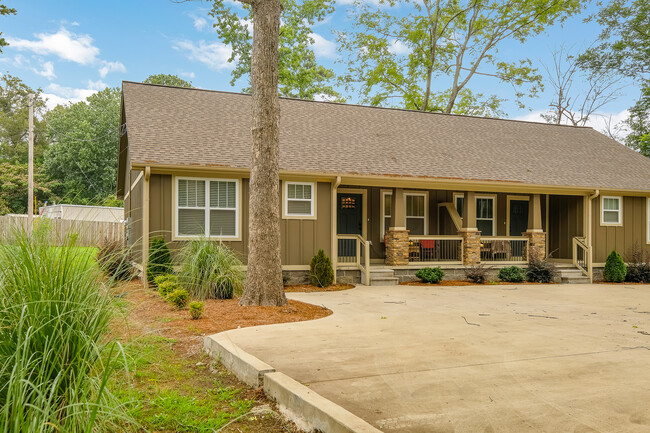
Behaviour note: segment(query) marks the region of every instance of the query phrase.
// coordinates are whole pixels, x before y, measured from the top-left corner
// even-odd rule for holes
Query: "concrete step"
[[[398,285],[398,279],[395,277],[371,277],[371,286],[387,286]]]
[[[560,270],[559,272],[562,277],[579,277],[584,275],[582,271],[577,269],[573,269],[575,270]]]
[[[564,275],[561,279],[562,284],[589,284],[590,282],[589,278],[585,276],[575,277],[564,277]]]
[[[371,280],[374,278],[380,278],[384,277],[387,278],[394,277],[394,270],[390,269],[382,269],[372,270],[371,268],[370,272],[370,276]]]

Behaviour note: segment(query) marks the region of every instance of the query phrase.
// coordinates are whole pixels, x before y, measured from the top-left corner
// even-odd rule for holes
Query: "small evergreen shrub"
[[[334,277],[333,269],[331,260],[321,248],[316,255],[312,259],[310,265],[310,276],[312,284],[321,288],[329,286],[333,283]]]
[[[196,301],[192,301],[194,302],[189,303],[189,312],[192,319],[193,320],[197,320],[202,316],[204,309],[204,303]]]
[[[486,267],[481,264],[477,265],[471,266],[466,267],[464,271],[466,278],[476,284],[484,284],[487,278],[487,273],[490,268]]]
[[[173,273],[171,253],[167,245],[162,237],[155,237],[151,239],[149,250],[149,256],[147,266],[147,279],[149,283],[153,283],[156,276]]]
[[[176,290],[181,289],[180,285],[177,282],[173,281],[164,281],[158,285],[158,290],[161,297],[165,298],[171,293]]]
[[[101,246],[97,256],[97,261],[102,272],[109,277],[118,281],[127,281],[133,278],[133,268],[128,256],[128,250],[124,248],[120,242],[116,241],[105,241]]]
[[[427,283],[437,283],[441,281],[444,276],[444,271],[439,267],[432,268],[428,267],[419,270],[415,273],[416,277],[420,278],[422,282]]]
[[[154,280],[154,284],[158,287],[163,283],[169,281],[176,283],[178,282],[178,279],[176,275],[172,274],[163,274],[165,275],[160,275],[155,277]]]
[[[503,281],[510,282],[523,282],[526,278],[526,271],[522,268],[515,266],[511,266],[500,269],[498,274],[498,278]]]
[[[545,260],[541,260],[533,257],[530,261],[527,269],[526,270],[526,280],[530,282],[548,283],[552,283],[557,273],[555,266],[551,263]]]
[[[603,271],[603,277],[605,281],[610,282],[624,282],[627,272],[625,264],[622,258],[616,251],[612,251],[608,257],[607,256],[605,267]]]
[[[182,289],[176,289],[167,295],[166,300],[180,310],[186,306],[189,298],[189,294],[186,290]]]

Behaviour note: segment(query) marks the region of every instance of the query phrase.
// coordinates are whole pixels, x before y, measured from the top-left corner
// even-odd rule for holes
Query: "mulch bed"
[[[410,281],[399,283],[400,285],[417,286],[464,286],[487,285],[539,285],[545,283],[531,282],[520,282],[516,283],[512,282],[502,282],[500,281],[495,284],[487,282],[480,284],[465,280],[444,280],[437,283],[425,283],[421,281],[415,280],[414,281]],[[550,284],[557,284],[555,283],[547,283]]]
[[[305,292],[309,293],[314,292],[324,292],[337,291],[348,290],[354,288],[355,286],[351,284],[336,284],[328,286],[323,288],[316,286],[308,284],[303,284],[299,285],[285,285],[285,292],[289,293],[292,292]]]

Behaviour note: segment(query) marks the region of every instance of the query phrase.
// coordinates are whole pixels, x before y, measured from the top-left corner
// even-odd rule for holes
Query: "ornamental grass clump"
[[[122,281],[130,281],[133,277],[133,267],[129,258],[127,249],[118,241],[105,240],[101,246],[97,254],[97,263],[104,274],[112,280],[117,282]]]
[[[603,277],[606,282],[618,282],[616,283],[624,282],[626,277],[627,269],[622,257],[615,251],[612,251],[606,260],[605,266],[603,272]]]
[[[189,310],[190,316],[192,320],[198,320],[202,315],[204,311],[204,303],[202,302],[194,301],[189,303]]]
[[[522,268],[515,266],[509,266],[511,267],[506,267],[499,270],[498,277],[501,280],[507,282],[523,282],[526,277],[526,271]]]
[[[149,255],[147,266],[147,281],[150,283],[154,283],[155,278],[160,275],[169,274],[173,273],[171,253],[169,248],[162,237],[155,237],[150,240]]]
[[[30,238],[24,232],[16,234],[10,245],[0,246],[0,432],[76,432],[124,431],[127,420],[122,407],[106,387],[121,350],[119,344],[111,341],[109,327],[114,307],[113,300],[100,278],[100,271],[89,249],[76,247],[73,236],[67,238],[61,246],[50,246],[47,226],[40,225]]]
[[[240,296],[243,290],[245,276],[242,263],[233,251],[221,243],[202,238],[190,241],[185,244],[179,253],[179,262],[181,268],[178,279],[182,286],[190,293],[191,297],[200,300],[212,298],[221,299],[229,299],[235,296]]]
[[[310,277],[312,284],[321,288],[331,286],[334,280],[334,273],[331,260],[321,248],[316,255],[312,259],[310,263]]]
[[[432,268],[428,267],[418,270],[415,274],[416,277],[421,279],[422,282],[427,283],[437,283],[441,281],[444,276],[444,271],[439,267]]]

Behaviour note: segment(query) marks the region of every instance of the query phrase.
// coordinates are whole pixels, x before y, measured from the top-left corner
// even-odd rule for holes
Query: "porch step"
[[[370,286],[389,286],[398,284],[398,279],[395,277],[393,269],[370,269]]]
[[[574,267],[564,267],[558,269],[561,279],[562,284],[589,284],[590,282],[589,278],[583,274],[581,270]]]

